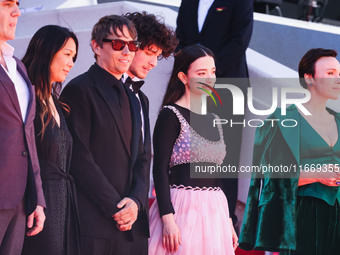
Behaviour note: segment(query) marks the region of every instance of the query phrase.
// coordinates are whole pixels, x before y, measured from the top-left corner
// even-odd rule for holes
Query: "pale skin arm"
[[[163,247],[168,251],[172,253],[176,252],[178,250],[179,246],[181,243],[181,234],[180,230],[175,221],[173,213],[172,213],[167,214],[162,216],[163,228]]]
[[[42,231],[46,217],[44,213],[44,209],[43,207],[38,205],[36,208],[36,209],[32,214],[28,216],[27,222],[27,226],[29,229],[26,234],[28,236],[33,236],[37,234]]]
[[[174,215],[171,213],[162,216],[163,226],[163,245],[168,251],[173,253],[177,251],[181,242],[181,235],[180,230],[176,223],[174,219]],[[233,223],[231,218],[229,218],[229,221],[232,233],[232,241],[234,250],[236,250],[238,246],[238,237],[234,228]]]
[[[233,223],[231,218],[229,218],[230,226],[231,226],[232,236],[232,242],[234,250],[234,252],[237,248],[239,244],[238,241],[238,237],[234,228]]]
[[[340,182],[340,170],[338,166],[335,166],[331,164],[329,164],[325,170],[318,173],[312,173],[313,177],[314,178],[310,178],[311,174],[310,172],[306,171],[302,171],[301,170],[299,179],[298,186],[301,186],[317,182],[319,182],[328,186],[339,186],[338,182]]]
[[[132,226],[136,220],[138,215],[138,207],[137,205],[131,198],[125,197],[117,204],[117,208],[123,208],[112,216],[117,223],[117,228],[121,231],[126,231],[131,230]]]

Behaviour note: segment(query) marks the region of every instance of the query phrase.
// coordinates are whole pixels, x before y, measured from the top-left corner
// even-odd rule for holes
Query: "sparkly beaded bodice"
[[[171,167],[182,164],[191,163],[205,162],[214,163],[221,165],[226,155],[226,146],[224,142],[222,129],[221,125],[217,125],[220,139],[217,141],[212,141],[208,140],[196,133],[194,129],[190,125],[178,110],[173,106],[164,106],[164,107],[172,110],[176,115],[180,123],[180,133],[174,145],[169,165]],[[214,118],[218,118],[216,114]]]

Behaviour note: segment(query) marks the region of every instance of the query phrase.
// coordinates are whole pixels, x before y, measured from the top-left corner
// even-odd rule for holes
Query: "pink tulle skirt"
[[[232,242],[232,231],[229,218],[228,202],[222,190],[190,190],[174,188],[170,189],[171,199],[175,211],[174,218],[181,232],[181,244],[179,250],[173,254],[190,255],[233,255],[234,253]],[[163,255],[172,254],[163,247],[162,240],[162,221],[160,217],[157,200],[155,200],[150,209],[150,229],[149,250],[149,255]]]

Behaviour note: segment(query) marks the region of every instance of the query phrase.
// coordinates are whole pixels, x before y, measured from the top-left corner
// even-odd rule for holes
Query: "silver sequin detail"
[[[221,165],[226,155],[226,146],[224,142],[222,126],[221,125],[217,125],[220,138],[220,141],[211,141],[206,139],[198,134],[190,125],[178,110],[173,106],[164,106],[164,107],[172,110],[176,115],[180,123],[180,133],[174,145],[169,165],[171,169],[171,167],[182,164],[191,163],[197,163],[201,162],[214,163]],[[214,114],[215,118],[218,119],[220,118]]]

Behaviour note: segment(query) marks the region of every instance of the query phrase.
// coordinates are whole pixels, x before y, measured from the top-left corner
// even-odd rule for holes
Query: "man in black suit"
[[[137,34],[133,23],[125,18],[114,15],[102,17],[93,28],[91,46],[95,56],[96,62],[88,71],[72,80],[65,88],[61,95],[62,100],[68,103],[71,109],[67,122],[74,141],[71,173],[74,177],[76,184],[81,225],[82,243],[82,249],[81,254],[103,255],[108,254],[141,254],[132,248],[132,244],[138,241],[138,235],[135,235],[133,225],[139,214],[147,220],[146,209],[148,205],[145,199],[148,192],[149,172],[147,154],[144,150],[141,132],[141,120],[139,112],[139,104],[135,96],[121,81],[122,74],[127,72],[138,47]],[[144,235],[148,235],[148,225],[145,221],[141,230]]]
[[[186,46],[198,43],[207,47],[214,52],[216,59],[216,65],[217,71],[216,76],[219,78],[241,78],[248,77],[247,70],[245,53],[251,38],[253,23],[253,0],[182,0],[177,19],[177,24],[176,33],[179,40],[178,50]]]
[[[215,55],[216,61],[216,78],[238,78],[232,80],[228,80],[228,84],[232,84],[237,85],[242,91],[245,96],[248,85],[247,79],[238,79],[239,78],[248,78],[248,72],[245,53],[251,38],[253,23],[253,0],[182,0],[177,19],[177,24],[176,33],[179,40],[179,44],[176,50],[179,50],[186,46],[194,44],[201,44],[212,50]],[[223,126],[228,152],[224,164],[238,167],[239,163],[242,134],[242,125],[235,125],[232,127]],[[237,200],[238,181],[234,175],[235,179],[224,179],[222,187],[228,199],[230,214],[235,225],[237,218],[234,213]],[[220,94],[223,103],[223,107],[209,110],[214,111],[221,117],[228,120],[233,119],[234,122],[242,122],[245,116],[233,116],[232,111],[232,99],[231,95],[222,90]]]
[[[133,22],[136,28],[138,35],[138,40],[141,44],[133,60],[127,73],[130,78],[125,77],[126,83],[131,83],[131,86],[141,104],[142,133],[143,135],[144,147],[148,160],[147,167],[150,168],[151,158],[151,139],[149,117],[149,101],[147,97],[140,89],[144,82],[140,80],[146,78],[147,74],[156,66],[159,58],[168,58],[174,50],[178,42],[174,31],[165,25],[161,18],[151,14],[134,12],[136,13],[128,13],[124,16]],[[148,236],[142,235],[142,232],[139,237],[140,242],[134,244],[134,248],[141,251],[140,254],[148,254],[141,252],[147,250],[141,247],[148,247]],[[146,221],[142,219],[143,215],[140,215],[134,226],[137,232],[141,228],[141,224]],[[146,204],[148,201],[148,195],[145,198]]]

